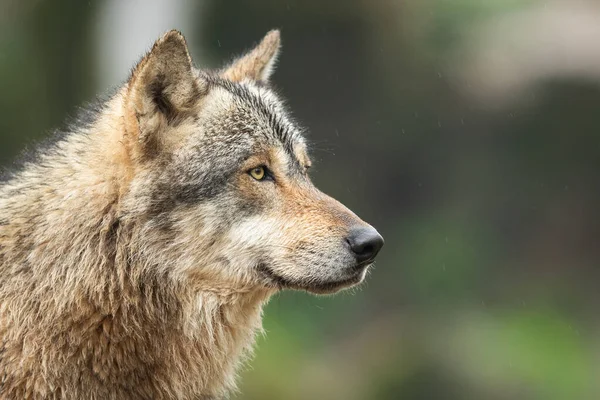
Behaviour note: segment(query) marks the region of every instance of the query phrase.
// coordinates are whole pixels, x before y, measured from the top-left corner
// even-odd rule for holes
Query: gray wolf
[[[331,293],[360,283],[384,242],[379,233],[349,210],[312,186],[307,172],[311,164],[302,130],[290,119],[282,102],[268,84],[280,45],[279,31],[271,31],[256,47],[217,72],[194,68],[183,35],[173,30],[159,39],[133,70],[128,81],[112,96],[51,146],[45,148],[0,186],[0,399],[224,399],[235,387],[236,369],[250,354],[255,334],[261,330],[261,309],[271,295],[282,289],[297,289],[319,294]]]

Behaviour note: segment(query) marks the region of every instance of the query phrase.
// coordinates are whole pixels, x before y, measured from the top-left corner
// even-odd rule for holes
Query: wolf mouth
[[[278,275],[274,272],[264,263],[261,263],[256,266],[258,272],[280,288],[293,287],[294,283]]]
[[[326,294],[334,292],[344,287],[351,286],[358,283],[362,280],[362,272],[359,272],[348,278],[336,281],[320,282],[312,282],[292,281],[281,276],[276,273],[265,264],[261,263],[256,266],[257,271],[280,289],[290,289],[305,290],[310,292]]]

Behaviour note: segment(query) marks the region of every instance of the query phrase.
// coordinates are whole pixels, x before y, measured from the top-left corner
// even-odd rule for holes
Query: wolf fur
[[[77,126],[0,185],[0,399],[224,399],[235,387],[236,369],[250,353],[256,333],[261,331],[261,308],[273,293],[288,288],[326,294],[361,282],[372,259],[358,268],[343,239],[354,226],[369,227],[349,210],[311,185],[306,170],[311,166],[302,132],[292,121],[268,83],[279,48],[279,31],[270,31],[258,46],[218,72],[194,69],[183,35],[173,30],[160,38],[134,69],[128,82],[87,118],[88,122]],[[265,177],[259,181],[247,172],[264,165]]]

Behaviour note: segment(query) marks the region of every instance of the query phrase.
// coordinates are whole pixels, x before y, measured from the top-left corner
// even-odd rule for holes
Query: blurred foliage
[[[597,312],[600,250],[600,188],[597,177],[600,165],[600,122],[596,115],[600,94],[598,84],[574,76],[547,80],[529,91],[528,98],[497,105],[472,98],[457,86],[448,63],[460,60],[468,41],[478,35],[477,27],[492,23],[495,19],[541,3],[522,0],[344,1],[257,0],[252,2],[212,0],[181,16],[198,22],[186,33],[210,60],[225,61],[244,50],[274,26],[282,29],[284,50],[274,80],[298,119],[309,128],[316,165],[313,179],[323,189],[346,204],[382,232],[387,242],[366,285],[334,297],[317,298],[301,293],[283,293],[274,298],[265,311],[266,338],[259,340],[255,358],[242,375],[239,399],[585,399],[600,398],[599,319]],[[19,150],[44,137],[81,106],[106,90],[97,86],[95,26],[104,22],[98,18],[103,7],[118,7],[119,2],[39,1],[4,4],[0,25],[0,162],[8,167]],[[140,2],[130,29],[144,22],[144,14],[170,6],[168,1]]]

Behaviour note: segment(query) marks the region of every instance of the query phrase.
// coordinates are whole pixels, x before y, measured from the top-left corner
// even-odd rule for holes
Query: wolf
[[[177,31],[168,31],[136,65],[124,86],[53,144],[42,149],[0,185],[0,399],[223,399],[236,390],[236,370],[250,355],[255,335],[261,331],[261,311],[268,298],[280,290],[293,289],[319,294],[333,293],[361,282],[384,242],[378,232],[340,203],[316,189],[309,179],[310,160],[303,131],[291,118],[269,82],[280,46],[280,31],[270,31],[257,46],[218,71],[195,68],[182,35]]]

